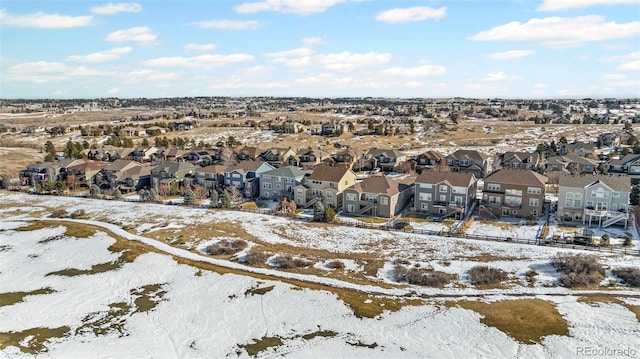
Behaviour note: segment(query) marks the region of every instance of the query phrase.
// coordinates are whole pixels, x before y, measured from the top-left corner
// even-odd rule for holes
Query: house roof
[[[502,161],[505,162],[515,160],[522,162],[528,158],[531,158],[532,162],[537,162],[539,158],[539,156],[538,152],[505,152],[502,157]]]
[[[435,184],[443,182],[448,182],[451,186],[460,187],[467,187],[476,181],[475,177],[472,173],[462,172],[452,172],[430,171],[424,171],[415,179],[415,183]]]
[[[615,159],[611,159],[609,162],[610,165],[627,165],[639,159],[640,159],[640,154],[627,154],[621,158]]]
[[[151,169],[151,173],[159,173],[163,171],[167,173],[171,173],[174,174],[179,172],[192,170],[196,168],[192,163],[188,162],[167,162],[154,167]]]
[[[262,175],[266,175],[283,177],[294,178],[299,178],[309,173],[309,171],[305,171],[295,166],[286,166],[282,167],[262,173]]]
[[[498,183],[522,185],[543,186],[547,183],[548,177],[542,175],[536,172],[530,170],[508,169],[501,169],[496,171],[485,177],[484,182],[485,184],[489,182]]]
[[[224,173],[227,168],[227,166],[221,165],[210,165],[203,167],[199,168],[198,167],[196,171],[200,173]]]
[[[583,164],[590,165],[597,165],[598,162],[594,160],[583,157],[576,155],[565,155],[564,158],[569,163]]]
[[[321,165],[314,167],[313,171],[309,177],[309,180],[325,181],[332,182],[338,182],[349,172],[353,173],[350,168],[338,166],[326,166]]]
[[[483,161],[487,159],[487,155],[486,155],[475,150],[467,150],[459,149],[448,156],[450,156],[457,159],[467,156],[466,157],[474,161]]]
[[[370,149],[367,153],[367,156],[376,157],[383,155],[386,157],[391,158],[399,158],[404,155],[399,151],[392,149],[382,149],[372,148],[374,149]]]
[[[85,161],[85,162],[67,167],[69,170],[78,171],[97,170],[107,167],[109,164],[104,162],[98,161],[99,162],[91,161]]]
[[[445,158],[445,156],[441,153],[437,151],[433,150],[429,150],[425,152],[416,156],[416,158],[426,158],[438,160],[441,160]]]
[[[240,146],[235,148],[235,150],[237,154],[243,153],[246,155],[254,158],[260,155],[263,151],[263,150],[257,147],[247,146]]]
[[[115,161],[108,165],[105,169],[106,170],[112,171],[119,172],[123,170],[132,166],[136,166],[142,167],[142,165],[136,161],[123,159],[116,159]]]
[[[230,172],[237,171],[243,173],[250,172],[254,172],[258,170],[262,165],[266,163],[267,162],[259,161],[245,160],[247,161],[242,161],[237,164],[238,165],[233,166],[229,166],[225,171],[226,172]]]
[[[599,182],[604,184],[616,191],[625,192],[629,192],[631,188],[631,179],[627,176],[620,176],[598,175],[586,174],[588,175],[564,175],[559,177],[559,186],[564,187],[583,188]]]
[[[386,176],[382,175],[378,176],[372,176],[365,179],[361,181],[350,187],[360,193],[372,193],[381,194],[383,193],[388,195],[393,196],[401,192],[411,186],[401,183]]]

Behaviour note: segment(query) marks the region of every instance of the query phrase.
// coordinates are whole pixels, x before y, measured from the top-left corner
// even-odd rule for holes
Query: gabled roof
[[[282,177],[293,178],[299,178],[309,173],[309,171],[305,171],[295,166],[286,166],[282,167],[262,173],[262,175],[266,175]]]
[[[460,149],[447,156],[448,157],[452,157],[456,159],[459,159],[466,156],[468,158],[474,161],[479,161],[481,162],[487,159],[488,156],[475,150],[466,150]]]
[[[246,155],[254,158],[260,155],[263,151],[263,150],[257,147],[249,146],[240,146],[235,148],[235,150],[237,154],[243,153]]]
[[[640,154],[628,154],[618,159],[613,159],[609,161],[610,166],[611,165],[629,165],[638,160],[640,160]]]
[[[568,163],[573,163],[587,165],[597,165],[598,162],[587,158],[576,155],[565,155],[564,158],[567,162]]]
[[[257,161],[245,160],[247,161],[242,161],[237,164],[238,165],[233,166],[229,166],[225,171],[225,173],[234,172],[232,171],[237,171],[241,173],[254,172],[258,170],[262,165],[266,163],[268,166],[268,163],[261,161]],[[274,167],[270,165],[269,165],[269,167]]]
[[[586,174],[588,175],[564,175],[559,177],[559,187],[565,187],[582,188],[587,187],[599,182],[604,184],[616,191],[625,192],[630,192],[631,188],[631,179],[627,176],[620,176],[598,175]]]
[[[416,158],[422,158],[422,157],[431,159],[440,160],[444,159],[445,157],[443,154],[437,151],[433,150],[429,150],[425,152],[416,156]]]
[[[370,149],[367,153],[367,156],[376,157],[382,155],[389,158],[399,158],[404,155],[399,151],[392,149],[382,149],[372,148],[374,149]]]
[[[155,174],[164,171],[164,172],[173,174],[184,171],[194,170],[196,167],[192,163],[188,162],[167,162],[154,167],[153,167],[150,172]]]
[[[508,169],[501,169],[496,171],[485,177],[484,182],[485,184],[489,182],[496,183],[537,186],[543,186],[548,182],[548,178],[536,172],[530,170]]]
[[[372,193],[381,194],[383,193],[388,195],[393,196],[403,191],[411,186],[401,183],[386,176],[381,175],[379,176],[375,176],[369,177],[361,181],[350,187],[350,189],[353,189],[360,193]]]
[[[148,166],[139,166],[137,167],[133,167],[123,171],[121,176],[117,176],[121,179],[130,178],[134,179],[138,179],[142,177],[150,175],[152,169]]]
[[[86,161],[82,163],[69,166],[67,169],[75,171],[81,171],[94,170],[98,170],[106,167],[110,164],[104,162],[98,161],[99,162],[91,161]]]
[[[429,171],[423,171],[416,179],[415,183],[435,184],[445,182],[452,186],[459,187],[467,187],[476,181],[475,177],[472,173],[462,172],[451,172]]]
[[[346,167],[336,166],[325,166],[322,165],[314,167],[312,174],[307,178],[310,180],[324,181],[333,182],[338,182],[349,172],[353,173],[355,177],[355,174],[350,169]]]
[[[539,158],[539,156],[538,152],[505,152],[502,157],[502,162],[507,162],[515,160],[520,162],[524,162],[527,158],[531,158],[532,162],[537,162]]]
[[[116,159],[115,161],[110,164],[106,167],[105,166],[105,170],[119,172],[124,170],[125,169],[133,167],[142,167],[142,164],[132,160],[120,159]]]
[[[211,165],[199,168],[198,169],[197,167],[196,172],[203,173],[213,173],[215,174],[220,173],[224,173],[227,168],[227,166],[221,165]]]

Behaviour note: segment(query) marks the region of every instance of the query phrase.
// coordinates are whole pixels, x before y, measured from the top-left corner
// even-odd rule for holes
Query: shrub
[[[628,285],[632,287],[640,287],[640,268],[632,267],[623,267],[625,268],[620,268],[612,270],[613,274],[622,280]]]
[[[258,251],[253,249],[249,251],[248,251],[244,259],[244,263],[251,265],[260,264],[262,264],[267,261],[268,255],[267,253],[263,251]]]
[[[234,240],[230,240],[226,239],[210,245],[206,247],[207,252],[212,255],[229,255],[234,254],[246,248],[249,245],[243,240],[236,239]]]
[[[631,246],[632,244],[632,238],[630,236],[626,236],[623,243],[623,246]]]
[[[278,267],[282,269],[288,269],[306,267],[310,266],[311,262],[301,258],[294,258],[289,255],[278,255],[273,259],[273,263]]]
[[[601,243],[600,241],[601,246],[609,246],[610,244],[610,236],[607,234],[605,234],[601,236]]]
[[[344,269],[345,266],[343,262],[339,260],[332,260],[326,264],[326,267],[332,269]]]
[[[599,262],[597,257],[593,255],[585,255],[581,254],[575,255],[558,253],[552,259],[552,265],[561,273],[559,278],[563,285],[570,288],[575,287],[587,287],[596,285],[601,282],[604,277],[604,270]]]
[[[86,217],[86,213],[84,209],[79,209],[71,213],[70,217],[75,219],[77,218],[81,218]]]
[[[488,285],[497,284],[502,282],[508,279],[508,274],[504,270],[487,266],[481,265],[472,267],[468,272],[469,278],[472,284],[477,285]]]
[[[51,218],[60,218],[65,217],[69,214],[68,213],[65,209],[56,209],[58,210],[54,210],[50,215]]]
[[[406,283],[432,287],[437,287],[441,288],[453,280],[457,278],[457,275],[443,272],[435,271],[431,268],[420,268],[414,267],[408,268],[399,264],[394,267],[393,279],[398,282],[406,282]]]
[[[532,269],[530,269],[525,273],[526,279],[530,286],[533,286],[535,283],[535,276],[538,275],[538,272]]]

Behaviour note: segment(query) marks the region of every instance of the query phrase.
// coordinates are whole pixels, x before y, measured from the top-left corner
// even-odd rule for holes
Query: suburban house
[[[343,200],[342,195],[344,190],[354,184],[356,180],[356,175],[352,170],[346,167],[338,166],[321,166],[315,166],[312,173],[304,178],[302,184],[295,187],[294,199],[298,207],[302,207],[307,208],[320,198],[325,206],[331,206],[338,209],[342,204]]]
[[[159,148],[153,146],[149,147],[139,147],[134,149],[129,155],[129,159],[142,163],[151,162],[155,161],[157,159],[158,153],[160,150]]]
[[[559,155],[567,155],[571,154],[583,157],[589,155],[593,154],[596,147],[595,144],[587,143],[579,141],[576,141],[571,143],[559,143],[557,146]]]
[[[74,164],[67,167],[65,173],[65,180],[72,189],[82,187],[88,188],[94,182],[94,178],[101,170],[109,165],[108,163],[99,161],[85,161],[78,164]]]
[[[253,198],[259,196],[259,178],[262,173],[275,169],[275,167],[266,162],[258,161],[252,161],[248,160],[239,162],[237,165],[227,167],[224,172],[224,184],[227,186],[233,186],[243,191],[244,196],[247,198]]]
[[[423,171],[415,180],[414,205],[416,212],[432,215],[436,215],[444,217],[455,215],[460,218],[470,210],[476,199],[477,187],[477,179],[472,173],[460,172]]]
[[[33,186],[37,184],[42,184],[46,181],[56,181],[58,174],[58,165],[54,162],[40,162],[42,163],[29,164],[25,170],[20,171],[19,177],[20,183],[24,186]]]
[[[421,154],[414,156],[413,161],[413,168],[417,173],[421,173],[425,169],[433,169],[447,162],[446,161],[445,157],[442,153],[433,150],[429,150]]]
[[[249,146],[240,146],[235,149],[236,156],[239,161],[252,160],[259,160],[260,156],[263,151],[263,150],[257,147]]]
[[[476,178],[482,178],[487,174],[488,168],[488,158],[486,155],[474,150],[466,150],[460,149],[445,157],[447,163],[453,172],[465,172],[474,174]]]
[[[575,224],[589,225],[596,224],[601,227],[606,227],[618,223],[623,223],[626,229],[629,218],[629,206],[631,183],[629,176],[587,175],[564,175],[559,178],[559,188],[557,218],[565,222],[578,222]]]
[[[296,151],[290,148],[270,148],[265,151],[260,155],[263,160],[276,167],[284,166],[293,164],[297,161],[296,157]]]
[[[613,174],[625,174],[629,176],[631,180],[632,184],[637,184],[640,180],[640,154],[627,154],[621,158],[611,159],[608,164],[608,173]]]
[[[345,125],[341,124],[339,120],[330,120],[330,121],[323,123],[321,127],[320,135],[327,136],[331,136],[344,132],[344,126]]]
[[[497,165],[496,168],[526,169],[531,170],[536,170],[541,164],[540,160],[540,156],[538,152],[506,152],[499,155],[496,161]]]
[[[390,218],[399,214],[410,203],[413,196],[413,189],[412,185],[400,182],[383,175],[379,175],[369,177],[359,182],[344,190],[343,208],[346,213],[353,214]]]
[[[172,185],[175,182],[177,186],[181,186],[185,184],[191,184],[192,179],[195,175],[196,166],[189,162],[171,162],[169,163],[164,163],[154,167],[151,170],[151,185],[153,188],[157,188],[159,193],[169,193]]]
[[[401,152],[391,149],[379,149],[375,148],[368,151],[365,156],[368,159],[372,160],[371,169],[378,168],[382,171],[387,172],[392,172],[399,163],[403,155]]]
[[[260,175],[260,198],[270,199],[274,198],[280,200],[285,197],[291,200],[293,199],[295,186],[300,184],[305,175],[309,173],[309,171],[305,171],[296,166],[287,166],[264,172]]]
[[[289,134],[301,132],[304,130],[305,126],[301,123],[291,120],[286,120],[283,124],[283,133],[291,133]]]
[[[362,151],[351,148],[346,148],[336,153],[333,157],[336,166],[342,166],[350,168],[354,168],[354,170],[360,170],[365,160],[364,155]]]
[[[144,128],[139,126],[137,127],[125,127],[121,129],[120,128],[119,135],[121,137],[138,137],[147,136],[147,130]]]
[[[326,159],[331,158],[331,154],[325,151],[317,149],[308,149],[299,153],[297,158],[299,162],[296,164],[304,169],[310,169],[315,166],[319,164]]]
[[[198,185],[203,186],[209,190],[209,191],[220,188],[224,185],[224,173],[227,167],[223,165],[210,165],[203,167],[197,167],[195,170],[195,180]]]
[[[530,170],[501,169],[487,176],[484,180],[482,203],[480,210],[480,215],[487,214],[494,217],[526,217],[531,214],[536,217],[542,215],[545,195],[545,186],[548,180],[547,177]]]
[[[102,191],[114,190],[118,189],[124,193],[135,191],[148,187],[150,183],[150,167],[141,164],[133,160],[117,159],[106,167],[100,170],[100,172],[94,176],[94,183],[99,186]]]

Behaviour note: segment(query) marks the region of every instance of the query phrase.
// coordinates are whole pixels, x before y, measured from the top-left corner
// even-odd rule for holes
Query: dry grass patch
[[[46,328],[42,327],[27,329],[22,331],[16,332],[11,331],[7,332],[0,332],[0,351],[10,346],[14,346],[19,348],[21,352],[33,355],[47,351],[46,345],[49,340],[56,338],[62,338],[68,335],[70,329],[67,325],[62,327],[52,328]]]
[[[624,305],[625,303],[619,298],[607,295],[588,295],[590,296],[585,296],[578,298],[577,302],[584,303],[592,305],[596,305],[602,303],[608,303]]]
[[[501,269],[482,265],[471,267],[467,273],[472,284],[478,286],[490,286],[500,284],[508,279],[508,273]]]
[[[251,344],[247,344],[239,345],[239,348],[244,349],[249,356],[254,357],[263,351],[269,348],[274,347],[278,347],[284,344],[280,337],[266,337],[266,336],[256,340]]]
[[[244,249],[248,246],[247,242],[242,240],[237,239],[235,240],[225,239],[210,245],[206,247],[206,251],[211,255],[232,255]]]
[[[43,288],[35,290],[28,292],[14,292],[0,293],[0,307],[5,306],[11,305],[22,302],[25,297],[35,295],[41,295],[53,293],[56,291],[51,288],[47,287],[48,288]]]
[[[515,261],[527,259],[522,257],[502,256],[493,254],[488,252],[484,252],[476,255],[470,256],[458,256],[454,257],[454,260],[461,260],[477,262],[483,262],[483,263],[499,261]]]
[[[67,236],[79,238],[87,238],[93,236],[96,232],[96,228],[95,226],[79,223],[65,223],[66,228],[65,235]]]
[[[361,318],[373,318],[381,314],[386,310],[393,312],[399,311],[401,309],[405,306],[416,306],[423,305],[424,301],[420,299],[408,299],[393,297],[377,296],[366,293],[348,290],[347,289],[330,290],[337,294],[338,298],[350,307],[356,317]]]
[[[474,311],[484,316],[479,320],[487,326],[494,327],[507,334],[518,341],[524,344],[531,344],[540,343],[544,337],[551,335],[559,335],[568,336],[569,332],[568,325],[553,303],[539,299],[519,299],[517,300],[507,300],[488,303],[476,301],[460,301],[456,303],[460,307]]]

